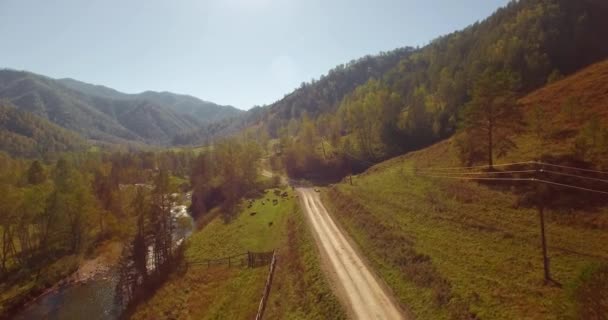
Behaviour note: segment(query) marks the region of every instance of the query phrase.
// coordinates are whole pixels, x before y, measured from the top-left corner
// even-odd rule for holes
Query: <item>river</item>
[[[111,269],[104,274],[98,274],[86,282],[66,285],[37,299],[16,314],[13,319],[20,320],[46,319],[51,320],[110,320],[117,319],[119,315],[119,310],[115,302],[115,289],[117,278],[115,270]],[[184,205],[176,205],[171,209],[173,218],[176,223],[174,238],[178,244],[191,234],[193,229],[193,220],[188,214]],[[190,223],[180,223],[179,219],[188,219]]]

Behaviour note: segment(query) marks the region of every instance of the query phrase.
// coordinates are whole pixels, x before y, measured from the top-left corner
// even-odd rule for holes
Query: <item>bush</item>
[[[595,264],[589,266],[583,270],[571,288],[570,293],[574,301],[574,317],[578,319],[608,319],[608,265],[604,264]]]

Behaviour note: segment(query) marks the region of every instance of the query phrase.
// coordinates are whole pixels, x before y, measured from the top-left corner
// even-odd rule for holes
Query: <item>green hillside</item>
[[[76,151],[83,151],[86,147],[86,141],[75,133],[60,127],[50,122],[31,113],[19,110],[9,103],[4,103],[0,102],[0,150],[17,157],[47,157],[58,153]]]
[[[601,264],[608,263],[608,251],[604,245],[608,240],[608,206],[604,195],[555,186],[547,189],[553,196],[547,199],[546,228],[552,278],[562,286],[544,283],[538,211],[530,202],[529,182],[506,181],[476,182],[456,178],[497,177],[480,169],[472,170],[436,168],[462,167],[457,136],[420,151],[395,158],[375,166],[353,179],[354,185],[344,182],[327,188],[323,199],[329,203],[334,215],[352,236],[373,265],[399,298],[418,318],[427,319],[473,318],[486,319],[589,319],[606,308],[604,297],[608,288]],[[516,148],[494,162],[501,164],[539,159],[562,165],[575,165],[591,169],[606,169],[608,138],[608,119],[605,106],[608,98],[608,62],[602,62],[585,69],[570,77],[534,92],[520,100],[525,124],[521,131],[513,135]],[[566,180],[552,176],[545,179],[608,192],[607,184],[599,182],[590,185],[588,181],[570,177]],[[578,171],[558,171],[587,177],[606,178],[600,174]],[[536,116],[539,109],[543,110],[541,135],[537,135]],[[509,166],[498,170],[525,170],[527,166]],[[509,174],[500,177],[525,178],[526,174]],[[604,138],[595,138],[590,132],[603,134]],[[580,154],[581,144],[586,146],[586,152]],[[482,171],[478,176],[469,174]]]
[[[125,94],[109,88],[91,85],[70,79],[57,80],[31,73],[4,69],[0,71],[0,98],[7,100],[20,110],[30,112],[55,124],[79,134],[85,138],[110,143],[144,143],[154,145],[169,145],[176,135],[195,130],[205,123],[216,121],[239,114],[238,109],[202,101],[193,97],[168,93],[147,92],[140,94]]]
[[[607,30],[608,3],[601,0],[522,0],[511,2],[484,20],[452,33],[435,39],[425,46],[418,48],[405,48],[374,56],[369,56],[331,70],[327,75],[302,86],[278,101],[266,107],[255,108],[235,119],[209,125],[196,132],[180,137],[180,141],[187,143],[203,142],[247,129],[266,131],[271,137],[278,138],[284,130],[289,135],[298,134],[304,114],[314,120],[321,134],[326,136],[352,134],[355,139],[368,141],[351,141],[358,156],[371,160],[385,159],[405,152],[422,148],[450,136],[455,132],[461,111],[472,99],[472,89],[483,73],[510,72],[515,79],[514,92],[521,97],[565,75],[569,75],[585,67],[608,57],[608,45],[599,30]]]

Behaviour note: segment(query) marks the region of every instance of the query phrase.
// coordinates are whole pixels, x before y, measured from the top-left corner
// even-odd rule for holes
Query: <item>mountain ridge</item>
[[[192,96],[161,92],[146,91],[140,94],[127,94],[111,88],[99,85],[94,85],[72,79],[56,79],[26,71],[20,71],[3,68],[0,72],[0,98],[10,102],[19,110],[31,113],[76,133],[90,140],[122,144],[134,142],[152,145],[169,145],[177,134],[194,130],[202,125],[238,115],[242,111],[230,106],[223,106],[210,102],[204,101]]]

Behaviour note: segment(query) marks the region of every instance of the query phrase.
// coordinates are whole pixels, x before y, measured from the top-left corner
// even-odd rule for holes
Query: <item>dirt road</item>
[[[358,319],[406,319],[400,308],[391,300],[390,295],[374,276],[334,222],[320,200],[319,194],[312,189],[306,188],[298,188],[304,210],[310,222],[316,240],[323,251],[323,256],[327,259],[340,297],[347,302],[352,316]]]

